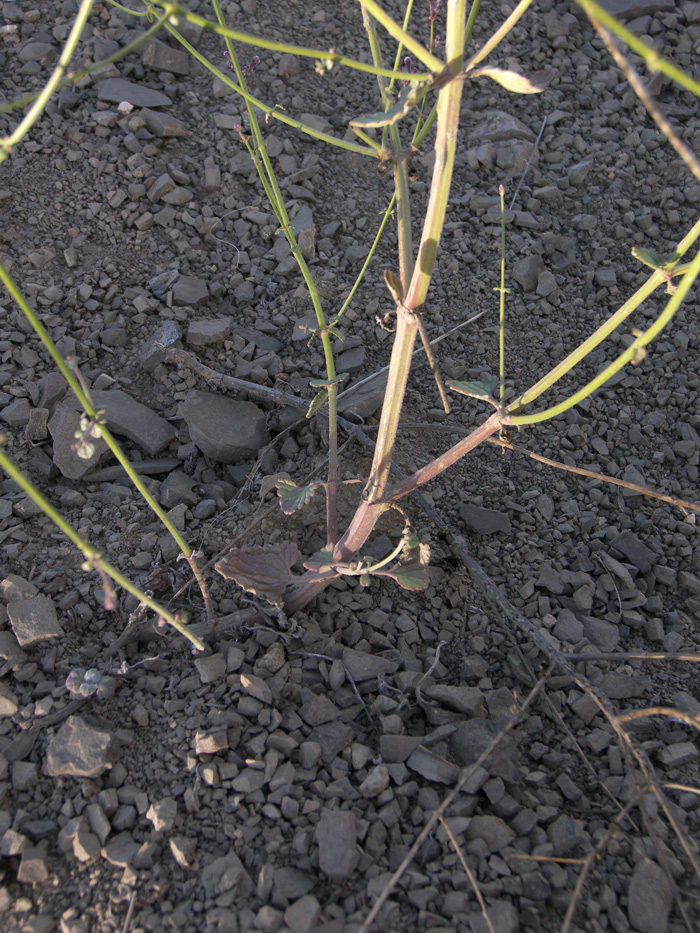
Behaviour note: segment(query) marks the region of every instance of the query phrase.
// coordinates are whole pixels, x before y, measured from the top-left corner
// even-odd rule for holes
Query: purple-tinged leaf
[[[298,487],[293,481],[285,479],[279,479],[276,484],[281,508],[285,514],[292,514],[302,508],[307,504],[318,489],[324,485],[321,483],[312,483],[306,486]]]
[[[329,569],[332,564],[332,557],[333,551],[332,547],[325,547],[311,557],[304,561],[303,565],[306,569],[311,571]]]
[[[295,542],[287,542],[268,548],[232,549],[225,558],[215,565],[215,569],[225,578],[232,579],[245,590],[266,599],[275,605],[281,606],[286,586],[297,581],[299,577],[291,572],[291,568],[302,556]]]

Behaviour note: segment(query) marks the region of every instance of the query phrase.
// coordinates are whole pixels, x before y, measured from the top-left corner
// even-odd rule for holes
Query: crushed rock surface
[[[0,487],[0,912],[5,929],[38,933],[133,929],[288,933],[355,933],[445,795],[512,718],[550,662],[540,648],[487,602],[423,513],[408,505],[420,539],[432,544],[431,587],[420,593],[335,581],[304,616],[225,630],[199,657],[148,622],[114,646],[137,604],[122,596],[116,611],[105,611],[100,581],[30,500],[8,479]],[[64,356],[74,357],[131,459],[174,523],[210,560],[269,506],[270,476],[306,477],[324,455],[322,430],[304,423],[266,446],[301,416],[297,410],[223,389],[167,358],[168,347],[183,348],[220,374],[312,399],[308,381],[323,374],[311,304],[235,129],[243,120],[236,95],[161,34],[160,40],[60,91],[37,126],[0,169],[0,256]],[[501,46],[499,61],[558,72],[543,95],[519,98],[483,81],[465,87],[460,145],[441,253],[423,318],[432,338],[484,310],[486,314],[439,345],[439,366],[452,379],[479,379],[498,371],[499,182],[506,184],[508,277],[507,386],[513,396],[566,355],[647,279],[632,245],[668,252],[697,219],[700,188],[651,122],[577,7],[541,0]],[[576,679],[556,669],[517,725],[471,773],[440,824],[421,845],[375,923],[383,931],[474,933],[489,930],[451,839],[467,861],[498,933],[560,930],[585,859],[595,851],[571,930],[673,933],[699,927],[697,876],[658,802],[629,761],[599,706]],[[426,496],[521,613],[563,652],[586,656],[575,667],[620,712],[670,706],[690,718],[700,713],[700,679],[693,663],[628,658],[637,652],[699,653],[700,550],[693,512],[486,445],[426,489]],[[206,615],[171,542],[97,439],[89,462],[73,456],[76,410],[48,355],[8,296],[0,295],[0,417],[7,450],[82,535],[139,585],[198,622]],[[546,458],[697,502],[700,443],[700,326],[689,300],[639,364],[566,414],[511,439]],[[359,154],[322,145],[271,119],[263,130],[292,221],[327,310],[339,308],[365,258],[391,191],[390,182]],[[320,79],[311,60],[245,48],[244,63],[259,54],[250,90],[316,129],[344,138],[350,118],[376,109],[376,83],[339,69]],[[381,274],[395,263],[395,235],[389,231],[343,319],[342,369],[359,388],[341,404],[348,416],[376,424],[382,378],[358,385],[388,362],[390,335],[379,323],[392,308]],[[0,0],[0,88],[5,101],[42,87],[69,31],[77,4]],[[355,5],[244,0],[221,4],[235,28],[361,57],[367,50]],[[627,724],[666,791],[670,816],[692,846],[700,821],[697,741],[688,720],[646,717]],[[459,398],[446,418],[423,361],[416,364],[404,418],[397,460],[406,471],[420,467],[484,417],[478,401]],[[700,4],[686,0],[607,0],[630,29],[691,74],[696,66]],[[137,36],[144,23],[97,3],[76,58],[101,61]],[[324,546],[323,507],[316,497],[300,517],[264,517],[247,543],[296,540],[305,556]],[[697,101],[657,74],[653,91],[688,146],[699,151]],[[637,317],[545,395],[547,406],[564,400],[626,346]],[[64,685],[72,670],[116,679],[114,693],[75,700]],[[223,617],[247,606],[238,589],[218,576],[210,581],[215,611]],[[429,146],[412,163],[414,215],[425,206],[432,156]],[[184,36],[223,70],[223,42],[184,24]],[[388,555],[403,527],[397,515],[377,530],[374,556]],[[351,445],[342,466],[346,479],[368,473],[368,454]],[[474,35],[482,43],[496,26],[501,9],[485,8]],[[239,429],[221,431],[221,406],[242,411]],[[648,305],[657,314],[665,300],[659,292]]]

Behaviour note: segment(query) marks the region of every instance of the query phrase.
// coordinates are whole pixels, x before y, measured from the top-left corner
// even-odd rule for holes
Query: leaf
[[[632,250],[632,255],[646,265],[652,268],[662,270],[666,270],[680,258],[678,251],[670,255],[665,255],[650,249],[634,247]]]
[[[418,560],[413,560],[406,563],[398,565],[388,570],[376,571],[374,575],[390,577],[404,589],[414,591],[426,589],[430,584],[429,568]]]
[[[448,387],[461,394],[468,396],[486,400],[494,404],[496,404],[492,396],[493,391],[499,383],[498,377],[490,376],[486,376],[483,380],[463,382],[459,381],[449,380],[447,382]]]
[[[244,589],[266,599],[275,605],[280,606],[286,586],[297,581],[299,577],[291,572],[292,565],[301,558],[301,554],[295,542],[287,542],[270,548],[232,549],[224,559],[215,564],[215,568],[225,579],[232,579]]]
[[[308,503],[315,493],[324,484],[320,483],[312,483],[306,486],[298,487],[293,481],[285,479],[279,479],[276,484],[281,508],[284,513],[289,515],[300,509]]]
[[[384,275],[384,280],[391,294],[395,304],[398,305],[403,303],[404,296],[403,287],[400,279],[390,270],[385,270]]]
[[[332,379],[315,379],[309,380],[309,385],[313,388],[327,388],[339,384],[349,377],[349,373],[342,373],[337,375]]]
[[[304,568],[311,571],[317,570],[328,569],[332,566],[332,557],[333,551],[332,547],[327,547],[322,549],[314,555],[303,562]]]
[[[421,84],[408,84],[403,88],[394,104],[385,110],[359,117],[350,121],[350,126],[361,128],[375,128],[393,125],[412,110],[426,95],[427,91],[425,83]]]
[[[490,78],[507,90],[514,93],[527,94],[540,93],[549,84],[556,74],[555,69],[547,69],[534,73],[529,77],[516,72],[495,67],[484,67],[467,73],[470,78],[484,76]]]
[[[315,416],[324,406],[328,398],[328,392],[324,389],[315,396],[310,405],[305,417],[309,419]]]

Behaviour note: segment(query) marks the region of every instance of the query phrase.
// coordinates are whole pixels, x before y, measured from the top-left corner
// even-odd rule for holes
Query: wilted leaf
[[[403,88],[395,103],[388,109],[356,118],[350,121],[350,126],[364,129],[389,126],[394,124],[413,109],[425,96],[427,92],[425,84],[414,85],[410,84]]]
[[[276,484],[281,508],[285,514],[291,514],[300,509],[308,503],[314,494],[324,484],[320,483],[312,483],[306,486],[298,487],[293,481],[285,479],[279,479]]]
[[[403,287],[400,279],[390,270],[385,270],[384,275],[384,280],[392,296],[396,305],[402,304],[404,296]]]
[[[428,567],[424,564],[417,560],[398,565],[388,570],[376,571],[375,575],[390,577],[403,588],[409,590],[422,590],[427,588],[430,584],[430,577]]]
[[[468,73],[469,77],[487,76],[512,93],[527,94],[540,93],[550,82],[556,74],[556,70],[550,69],[540,71],[528,76],[516,72],[495,67],[483,67]]]
[[[299,577],[291,572],[292,565],[301,558],[301,554],[295,542],[288,542],[268,548],[232,549],[226,557],[215,565],[215,569],[225,578],[232,579],[244,589],[262,597],[280,607],[286,586],[297,581]]]
[[[342,373],[337,375],[332,379],[315,379],[309,380],[309,385],[313,388],[327,388],[339,384],[349,377],[349,373]]]
[[[311,571],[327,569],[331,566],[333,549],[330,546],[322,549],[303,563],[304,568]]]
[[[461,394],[472,397],[483,399],[495,404],[492,394],[499,383],[498,377],[488,376],[481,380],[464,382],[460,381],[448,380],[447,384],[449,388]]]
[[[328,398],[328,392],[324,389],[315,396],[310,405],[305,417],[309,419],[315,416],[324,406]]]

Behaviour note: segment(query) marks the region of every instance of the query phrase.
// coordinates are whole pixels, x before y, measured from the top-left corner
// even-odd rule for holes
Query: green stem
[[[46,84],[27,114],[11,135],[0,140],[0,163],[7,157],[16,143],[23,138],[39,118],[64,75],[69,64],[91,11],[94,0],[82,0],[76,19],[60,55],[58,63]]]
[[[415,39],[373,0],[360,0],[361,4],[391,35],[428,68],[433,72],[438,72],[442,70],[443,64],[440,59],[433,55],[419,42]],[[388,74],[389,77],[406,80],[412,80],[416,77],[409,74],[399,74],[388,72],[387,68],[380,71],[375,67],[371,70],[375,73]]]
[[[501,183],[499,189],[501,212],[501,269],[499,323],[499,370],[500,392],[500,404],[502,409],[505,403],[504,397],[505,391],[505,298],[506,290],[505,286],[506,242],[505,220],[504,187]]]
[[[333,50],[315,49],[278,42],[220,25],[187,10],[176,3],[172,3],[167,0],[148,0],[151,7],[165,8],[173,25],[173,20],[180,18],[211,32],[245,44],[257,47],[335,63],[369,74],[380,74],[386,77],[402,80],[425,81],[430,80],[430,74],[419,75],[402,72],[395,72],[390,69],[380,69],[337,53]]]
[[[99,568],[119,585],[149,607],[187,638],[199,650],[204,650],[204,646],[198,637],[188,630],[183,623],[136,587],[133,583],[110,564],[69,525],[62,516],[2,450],[0,450],[0,466],[25,492],[72,542],[76,545],[86,558],[86,562],[93,568]]]

